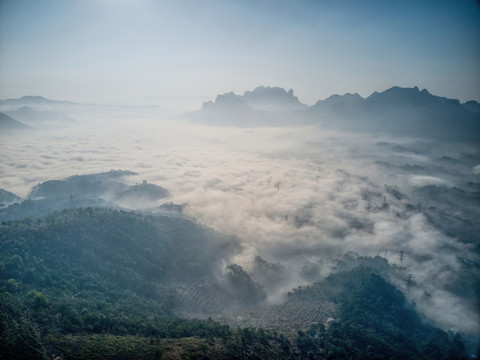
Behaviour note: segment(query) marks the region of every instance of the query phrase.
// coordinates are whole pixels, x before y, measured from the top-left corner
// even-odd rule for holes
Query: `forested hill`
[[[463,358],[464,350],[461,338],[424,324],[402,294],[370,268],[362,267],[334,274],[319,282],[292,291],[284,308],[277,306],[278,322],[284,321],[282,309],[304,303],[320,309],[325,302],[334,303],[335,309],[334,322],[318,322],[291,335],[274,328],[267,330],[250,328],[234,329],[211,320],[181,319],[175,311],[182,287],[210,285],[223,289],[225,296],[238,296],[241,289],[257,289],[261,295],[261,285],[250,281],[249,275],[238,265],[227,265],[226,282],[219,281],[226,262],[238,251],[238,239],[223,235],[183,217],[149,215],[113,210],[88,208],[66,210],[38,218],[3,222],[0,227],[0,317],[0,359],[44,359],[57,357],[67,359],[152,359],[167,358],[267,359],[446,359]],[[247,311],[258,305],[259,298],[254,302],[237,302]]]
[[[142,291],[147,297],[157,299],[156,294],[161,294],[157,286],[174,282],[176,285],[210,279],[222,264],[222,259],[227,259],[234,254],[238,245],[235,239],[220,234],[208,228],[182,217],[147,215],[108,209],[87,208],[87,209],[66,210],[40,218],[5,222],[1,234],[1,252],[5,268],[5,275],[22,282],[23,286],[59,288],[74,294],[86,288],[93,290],[107,290],[111,286],[130,291]],[[65,278],[74,280],[65,282]]]
[[[459,335],[449,334],[423,322],[412,304],[408,302],[402,293],[371,269],[360,266],[352,270],[330,275],[325,280],[306,287],[296,289],[290,296],[292,298],[324,300],[332,301],[337,304],[337,317],[326,332],[323,326],[314,325],[306,332],[299,332],[296,345],[305,352],[319,354],[318,348],[331,346],[335,355],[331,354],[330,358],[349,359],[442,359],[461,358],[466,351]]]

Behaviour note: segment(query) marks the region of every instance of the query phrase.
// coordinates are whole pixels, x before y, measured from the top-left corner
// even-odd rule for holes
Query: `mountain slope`
[[[0,289],[0,350],[6,357],[23,353],[24,358],[46,359],[46,354],[77,359],[114,358],[156,358],[173,350],[166,345],[175,342],[182,357],[202,356],[216,358],[276,358],[280,359],[335,358],[449,359],[462,358],[464,351],[461,340],[423,323],[403,295],[371,268],[359,267],[334,274],[319,282],[293,290],[284,305],[272,306],[270,311],[253,313],[261,319],[267,315],[273,331],[244,327],[236,331],[210,320],[205,321],[180,319],[171,316],[182,295],[180,288],[214,283],[222,271],[223,263],[238,251],[238,241],[183,218],[146,215],[112,210],[87,208],[54,213],[43,218],[7,222],[0,226]],[[245,297],[243,303],[246,311],[256,304],[248,300],[249,291],[258,287],[238,265],[229,265],[225,277],[238,297]],[[287,321],[286,326],[301,326],[296,335],[275,324]],[[335,304],[328,316],[334,316],[333,324],[323,313],[326,302]],[[307,314],[309,318],[303,323],[294,325],[294,319]],[[388,267],[384,259],[379,268]],[[379,259],[366,261],[375,265]],[[190,344],[188,338],[193,336],[196,340]],[[301,328],[306,324],[312,324],[311,328]],[[199,309],[191,308],[189,314]]]
[[[75,121],[69,117],[62,112],[46,111],[38,111],[28,106],[24,106],[14,111],[9,111],[8,115],[13,117],[17,119],[30,125],[34,125],[39,123],[48,124],[67,124]]]
[[[34,290],[40,291],[53,300],[59,290],[68,298],[75,302],[90,298],[93,290],[98,301],[113,301],[114,308],[125,309],[129,301],[144,304],[150,301],[157,310],[163,308],[163,314],[169,311],[168,298],[168,287],[173,285],[177,286],[212,278],[221,267],[223,259],[227,259],[235,253],[237,245],[235,239],[224,236],[182,217],[148,216],[112,210],[87,208],[65,211],[34,220],[28,218],[19,227],[13,222],[7,222],[1,228],[0,236],[1,262],[4,267],[2,273],[2,288],[9,288],[9,278],[18,285],[17,290],[24,294]],[[136,315],[140,309],[132,310]]]
[[[0,114],[0,130],[3,131],[11,131],[26,130],[31,129],[30,127],[24,124],[5,114],[1,113]]]
[[[307,332],[299,332],[296,341],[301,351],[318,356],[323,355],[319,348],[326,347],[332,349],[328,358],[341,359],[363,358],[414,359],[426,358],[437,359],[459,359],[465,357],[465,349],[459,336],[454,337],[423,322],[415,311],[414,307],[406,300],[402,293],[395,288],[370,268],[359,267],[349,271],[332,274],[323,281],[307,287],[297,289],[290,297],[316,299],[323,297],[335,302],[338,308],[337,317],[328,324],[328,332],[324,326],[313,325]]]
[[[10,192],[0,188],[0,208],[11,205],[12,204],[19,203],[21,200],[21,198],[14,194]]]

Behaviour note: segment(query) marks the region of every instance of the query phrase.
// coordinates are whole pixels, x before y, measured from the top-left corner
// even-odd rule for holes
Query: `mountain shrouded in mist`
[[[375,92],[365,99],[357,94],[333,95],[324,100],[320,100],[310,107],[299,102],[291,90],[287,92],[283,89],[259,86],[253,91],[248,91],[242,96],[232,92],[218,96],[215,102],[205,103],[202,110],[204,119],[215,119],[216,124],[244,126],[255,126],[295,124],[301,125],[318,124],[327,128],[352,131],[384,133],[399,136],[417,136],[449,141],[467,141],[476,142],[480,140],[480,118],[478,110],[479,104],[473,100],[463,104],[458,100],[432,95],[426,89],[393,87],[382,92]],[[289,111],[295,112],[286,116]]]
[[[478,121],[477,103],[442,98],[416,88],[395,87],[364,98],[358,94],[333,95],[308,107],[289,90],[261,86],[240,96],[230,91],[203,105],[201,110],[164,120],[155,107],[123,107],[74,104],[27,97],[18,103],[0,104],[38,124],[55,115],[58,119],[67,113],[78,121],[8,135],[2,132],[1,185],[3,189],[0,216],[2,330],[1,344],[4,354],[24,353],[27,358],[57,357],[91,359],[93,347],[105,356],[158,358],[160,354],[212,358],[342,359],[357,358],[456,359],[477,352],[479,284],[479,155],[475,140]],[[132,169],[103,171],[107,168]]]
[[[331,97],[323,101],[319,101],[308,110],[312,118],[320,118],[324,125],[357,131],[372,132],[383,132],[403,136],[412,136],[432,138],[450,141],[469,141],[476,142],[480,140],[480,117],[477,112],[471,111],[473,103],[467,104],[462,104],[457,100],[432,95],[425,88],[421,91],[416,87],[410,88],[393,87],[383,92],[376,92],[364,99],[357,94]],[[329,121],[335,121],[334,125]]]
[[[213,105],[223,107],[231,106],[244,107],[248,106],[256,110],[277,111],[293,111],[307,108],[308,106],[300,102],[297,97],[293,95],[293,91],[291,88],[288,92],[282,88],[278,87],[260,86],[251,91],[247,91],[242,95],[236,95],[232,92],[217,96],[215,103],[211,102],[204,103],[204,108],[211,108]]]
[[[17,203],[21,201],[21,198],[14,194],[10,192],[3,189],[0,189],[0,208],[16,203]]]
[[[245,127],[252,126],[276,126],[284,124],[291,123],[291,115],[296,111],[307,108],[308,106],[300,102],[291,89],[287,92],[284,88],[259,86],[252,91],[247,91],[242,95],[237,95],[232,92],[217,96],[215,102],[210,101],[204,103],[202,109],[199,114],[194,117],[207,123],[212,122],[218,125],[232,125]]]
[[[8,131],[23,130],[28,130],[30,127],[13,118],[12,117],[2,113],[0,113],[0,129],[4,132]]]
[[[126,206],[138,208],[146,208],[167,197],[168,193],[167,189],[144,180],[139,184],[131,185],[126,182],[126,178],[136,175],[133,171],[112,170],[107,172],[87,175],[75,175],[62,180],[49,180],[34,186],[31,190],[26,200],[22,202],[17,196],[17,201],[12,201],[11,196],[7,202],[13,205],[0,210],[0,220],[7,220],[18,219],[27,216],[38,216],[47,214],[55,210],[61,210],[65,208],[80,208],[89,206],[119,208]]]
[[[307,108],[308,106],[300,102],[297,97],[293,95],[293,90],[291,89],[287,91],[282,88],[276,87],[268,87],[260,86],[251,91],[246,91],[243,96],[245,100],[249,105],[258,110],[285,111],[293,111]]]
[[[215,102],[205,102],[201,110],[189,115],[194,121],[205,124],[246,127],[269,126],[318,125],[327,129],[368,133],[381,133],[397,136],[408,136],[449,141],[461,141],[476,142],[480,141],[480,104],[473,100],[463,103],[458,100],[433,95],[425,89],[393,87],[382,92],[376,92],[365,98],[357,94],[332,95],[324,100],[320,100],[310,107],[300,102],[291,89],[287,91],[278,87],[260,86],[241,95],[231,92],[216,96]],[[101,105],[84,105],[66,101],[51,100],[37,96],[26,96],[19,99],[0,100],[0,109],[6,109],[11,116],[30,125],[35,125],[39,122],[65,126],[72,118],[57,110],[66,110],[77,111],[82,109],[91,112],[92,107],[114,112],[115,107],[107,107],[103,109]],[[35,105],[52,110],[37,111],[29,107]],[[4,119],[4,127],[11,127],[13,123],[10,119],[8,125]]]
[[[8,112],[8,116],[9,115],[18,120],[24,122],[29,125],[34,126],[38,126],[48,124],[64,124],[75,121],[61,112],[39,111],[27,106],[24,106],[16,110]]]
[[[71,104],[75,104],[74,102],[57,100],[48,99],[44,97],[40,96],[24,96],[20,98],[0,100],[0,107],[16,107],[20,108],[26,106],[60,105]]]

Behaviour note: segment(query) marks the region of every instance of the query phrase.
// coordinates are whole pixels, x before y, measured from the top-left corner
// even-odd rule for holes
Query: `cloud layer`
[[[216,230],[241,237],[243,251],[233,259],[225,259],[225,263],[236,262],[248,269],[255,255],[284,265],[290,275],[290,287],[303,283],[300,276],[302,267],[309,262],[323,264],[321,270],[325,276],[337,256],[349,251],[369,256],[382,255],[391,263],[399,265],[398,252],[405,251],[404,271],[414,275],[416,287],[409,295],[430,318],[443,328],[456,327],[468,332],[479,332],[475,305],[478,301],[478,244],[461,243],[459,239],[448,235],[431,220],[427,210],[436,200],[419,194],[419,189],[456,188],[469,191],[478,186],[478,153],[476,149],[461,145],[455,146],[409,139],[380,139],[342,133],[324,132],[316,127],[246,129],[198,126],[177,121],[143,120],[134,123],[123,120],[105,122],[100,132],[94,121],[81,125],[67,133],[38,133],[34,136],[1,137],[0,187],[25,197],[31,187],[46,180],[59,179],[76,174],[96,173],[113,169],[127,169],[139,173],[138,178],[131,178],[132,184],[144,180],[169,189],[169,198],[160,200],[187,204],[185,212]],[[467,194],[459,203],[449,205],[448,212],[453,214],[465,204],[470,206]],[[394,280],[400,288],[405,287],[400,271]]]

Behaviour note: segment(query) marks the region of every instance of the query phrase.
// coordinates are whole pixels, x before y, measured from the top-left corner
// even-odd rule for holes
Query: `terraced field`
[[[328,318],[336,319],[336,307],[334,303],[327,301],[320,301],[294,297],[287,299],[284,303],[255,305],[246,307],[241,304],[218,283],[206,285],[192,285],[181,289],[178,293],[178,302],[175,310],[182,316],[189,318],[211,318],[216,321],[227,324],[233,327],[260,327],[266,329],[277,330],[293,336],[300,330],[305,330],[315,323],[322,323],[328,326]]]

